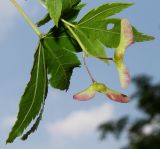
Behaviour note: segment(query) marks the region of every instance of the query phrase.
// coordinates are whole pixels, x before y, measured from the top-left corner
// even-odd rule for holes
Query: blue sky
[[[128,141],[125,135],[119,142],[112,137],[109,137],[107,141],[99,142],[99,134],[96,130],[97,125],[104,121],[117,118],[122,115],[129,114],[134,117],[140,115],[135,109],[135,103],[131,102],[127,104],[121,104],[115,103],[98,94],[94,100],[87,102],[76,102],[72,99],[72,95],[78,91],[88,86],[90,82],[84,68],[76,69],[74,73],[68,93],[49,88],[49,92],[45,108],[43,119],[37,132],[29,137],[28,141],[24,142],[18,139],[16,140],[14,144],[5,145],[4,143],[13,122],[18,111],[18,103],[28,80],[33,61],[34,50],[38,41],[38,39],[30,27],[23,19],[9,1],[4,0],[0,0],[0,54],[0,66],[1,70],[0,77],[0,97],[1,101],[0,108],[0,148],[7,149],[18,149],[23,147],[23,149],[34,148],[45,149],[79,149],[83,148],[102,149],[106,148],[118,149]],[[113,0],[116,2],[135,2],[134,6],[117,15],[118,16],[124,18],[128,18],[132,24],[138,28],[141,32],[155,36],[157,39],[151,42],[137,43],[127,49],[125,60],[132,76],[140,74],[148,74],[154,77],[155,81],[160,81],[159,71],[160,41],[159,37],[160,29],[159,11],[160,1],[158,0],[139,0]],[[135,87],[131,84],[127,90],[121,90],[117,72],[113,63],[108,66],[97,60],[90,59],[87,61],[91,70],[98,81],[106,83],[110,87],[123,92],[129,95],[133,93]],[[32,20],[36,22],[45,14],[45,10],[35,1],[22,1],[18,0]],[[83,0],[83,2],[87,2],[88,4],[81,13],[81,17],[88,9],[106,2],[113,2],[114,1],[103,0]],[[51,24],[48,24],[47,27],[42,27],[41,30],[45,32]],[[108,49],[110,55],[113,54],[113,49]]]

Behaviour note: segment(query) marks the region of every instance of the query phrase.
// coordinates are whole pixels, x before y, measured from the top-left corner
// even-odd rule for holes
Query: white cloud
[[[14,116],[8,116],[4,118],[1,123],[1,127],[0,128],[3,129],[7,129],[11,127],[14,123],[16,121],[16,117]]]
[[[9,0],[0,0],[0,21],[1,19],[0,28],[0,40],[4,39],[5,37],[10,31],[14,26],[15,22],[16,22],[15,19],[17,15],[18,14],[16,9],[14,7]],[[22,1],[23,0],[18,0],[18,3],[22,6],[23,6],[25,2],[24,0]]]
[[[98,107],[93,108],[89,110],[82,111],[78,111],[70,114],[70,115],[63,119],[52,123],[47,124],[46,128],[48,133],[51,135],[56,136],[65,136],[76,137],[94,132],[99,125],[100,124],[111,119],[113,114],[113,108],[112,106],[108,104],[105,104]]]
[[[144,126],[143,130],[142,130],[145,135],[149,135],[156,131],[157,130],[159,130],[160,128],[159,123],[150,123],[152,124],[148,124]]]
[[[148,125],[144,126],[143,130],[142,130],[145,135],[150,135],[151,134],[153,130],[153,126],[151,125]]]

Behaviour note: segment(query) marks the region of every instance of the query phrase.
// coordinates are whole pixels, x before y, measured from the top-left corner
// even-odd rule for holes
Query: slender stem
[[[85,53],[83,51],[82,56],[84,65],[89,76],[93,83],[95,83],[96,82],[91,73],[86,63],[85,57]]]
[[[63,19],[61,19],[62,21],[63,22],[68,25],[75,28],[75,25],[70,23],[67,21]]]
[[[82,49],[82,50],[86,52],[86,48],[85,47],[79,38],[71,27],[74,27],[75,29],[75,25],[71,24],[63,19],[61,19],[64,24],[68,29],[77,41]]]
[[[16,1],[17,0],[10,0],[12,4],[16,7],[19,12],[28,23],[39,37],[43,36],[42,35],[42,34],[38,28],[31,20],[25,13],[23,10]]]
[[[84,50],[85,51],[86,51],[85,47],[79,38],[71,27],[75,28],[76,26],[68,22],[63,19],[61,19],[64,24],[72,34],[75,38],[79,44],[83,51],[82,56],[84,65],[89,76],[93,83],[95,83],[96,82],[91,73],[86,63],[85,56]]]

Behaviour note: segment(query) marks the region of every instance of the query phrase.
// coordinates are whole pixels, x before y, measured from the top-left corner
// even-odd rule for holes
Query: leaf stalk
[[[16,1],[17,0],[10,0],[12,4],[16,7],[19,12],[27,22],[32,28],[38,36],[39,37],[41,38],[42,36],[42,34],[38,27],[32,22],[32,21],[26,14]]]
[[[86,63],[85,54],[83,51],[82,56],[84,65],[89,76],[93,83],[95,83],[96,82],[91,73]]]
[[[75,28],[76,26],[70,23],[63,19],[61,19],[61,20],[71,33],[77,41],[80,46],[84,52],[87,52],[85,47],[79,38],[71,27]]]
[[[78,36],[77,36],[72,28],[72,27],[75,28],[76,26],[70,23],[63,19],[61,19],[61,20],[68,29],[72,34],[75,38],[79,44],[83,51],[82,56],[84,65],[89,76],[93,83],[95,83],[96,82],[91,73],[86,63],[85,56],[85,52],[86,50],[84,46],[80,40]]]

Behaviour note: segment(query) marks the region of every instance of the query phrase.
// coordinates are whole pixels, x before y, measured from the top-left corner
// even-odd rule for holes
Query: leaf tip
[[[6,145],[10,143],[14,143],[12,142],[15,140],[11,139],[10,140],[10,136],[6,141]]]
[[[136,4],[133,2],[129,2],[127,3],[126,3],[128,7],[130,7]]]

